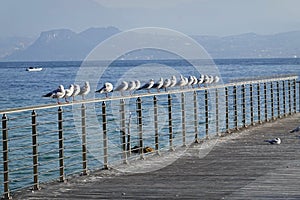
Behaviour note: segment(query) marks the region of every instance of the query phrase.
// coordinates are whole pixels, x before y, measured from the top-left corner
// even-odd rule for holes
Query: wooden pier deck
[[[300,124],[300,113],[271,122],[256,126],[227,135],[218,139],[212,139],[203,143],[192,145],[183,157],[181,157],[171,164],[163,168],[153,172],[136,174],[126,174],[112,169],[104,171],[94,172],[87,176],[80,176],[71,179],[64,183],[54,183],[41,185],[42,189],[39,191],[26,191],[18,192],[13,195],[13,199],[231,199],[300,199],[300,132],[292,133],[288,132]],[[263,141],[266,139],[272,139],[279,136],[282,140],[282,144],[278,145],[270,145]],[[159,159],[165,159],[162,155]]]

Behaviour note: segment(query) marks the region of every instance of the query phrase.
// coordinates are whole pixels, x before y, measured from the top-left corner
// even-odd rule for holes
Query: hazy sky
[[[270,34],[287,31],[300,30],[300,0],[0,0],[0,37],[13,36],[37,36],[41,31],[45,31],[53,29],[66,28],[79,32],[91,27],[98,27],[115,26],[122,30],[140,27],[161,27],[173,29],[191,35],[197,34],[204,35],[214,35],[221,36],[252,32],[260,34]]]

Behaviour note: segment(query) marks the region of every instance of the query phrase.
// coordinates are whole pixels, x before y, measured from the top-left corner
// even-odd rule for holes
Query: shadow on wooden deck
[[[165,167],[156,171],[145,173],[126,173],[120,172],[114,169],[103,171],[94,172],[87,176],[76,177],[71,179],[66,183],[52,183],[40,185],[43,188],[39,191],[21,191],[14,194],[12,199],[188,199],[300,199],[300,192],[299,188],[300,180],[300,132],[292,133],[288,132],[300,124],[300,114],[296,114],[276,121],[253,127],[215,139],[209,140],[200,144],[194,144],[186,151],[184,155],[179,157],[176,161]],[[279,136],[282,140],[282,144],[278,145],[271,145],[263,141],[266,139],[272,139]],[[163,154],[159,159],[165,159]],[[151,160],[147,165],[151,167]]]

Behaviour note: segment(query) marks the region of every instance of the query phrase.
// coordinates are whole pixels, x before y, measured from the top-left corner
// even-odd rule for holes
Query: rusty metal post
[[[265,81],[264,86],[264,102],[265,106],[264,104],[265,109],[263,110],[265,110],[264,113],[265,117],[264,121],[267,122],[268,120],[268,106],[267,91],[267,84]]]
[[[260,94],[260,83],[257,83],[257,105],[258,109],[257,107],[258,113],[258,123],[262,123],[261,118],[261,109]]]
[[[280,84],[278,80],[277,83],[277,114],[279,119],[281,116],[281,115],[280,112],[281,114],[280,109]]]
[[[64,144],[63,127],[63,110],[60,106],[58,109],[58,124],[59,142],[59,160],[60,178],[60,182],[64,182],[65,181],[64,164]]]
[[[215,92],[215,96],[216,112],[216,135],[219,136],[220,136],[219,129],[219,99],[218,88],[216,88]]]
[[[182,91],[181,96],[181,107],[182,123],[182,137],[183,147],[186,147],[186,123],[185,108],[185,95]]]
[[[282,90],[283,94],[283,112],[284,116],[287,116],[286,109],[286,90],[285,81],[282,81],[283,92]]]
[[[288,102],[289,106],[289,113],[287,114],[291,115],[292,113],[292,105],[291,90],[291,80],[288,80],[288,100],[289,104]]]
[[[248,127],[246,125],[246,96],[245,85],[244,83],[241,87],[242,95],[242,112],[243,120],[242,118],[243,126],[244,128]]]
[[[157,97],[155,96],[153,96],[154,110],[154,123],[155,139],[155,149],[158,154],[159,151],[159,140],[158,125],[158,110]]]
[[[253,94],[253,85],[251,82],[250,87],[250,115],[251,125],[255,125],[254,120],[254,109]]]
[[[198,108],[197,104],[198,106],[197,101],[197,93],[195,90],[193,93],[194,112],[194,126],[195,138],[194,142],[197,143],[199,143],[198,130]]]
[[[275,111],[274,102],[274,93],[273,82],[271,82],[270,85],[271,100],[271,114],[272,120],[275,120],[275,116],[274,115]]]
[[[87,150],[86,133],[86,108],[85,104],[82,104],[81,107],[81,120],[82,136],[82,166],[83,168],[82,175],[86,175],[88,174],[87,163]]]
[[[106,108],[106,104],[103,100],[102,105],[102,122],[103,138],[103,169],[106,170],[109,168],[108,165],[108,145],[107,128],[107,123]]]
[[[8,130],[7,123],[8,119],[6,115],[7,114],[3,114],[2,119],[2,136],[3,154],[3,179],[3,187],[4,191],[3,196],[4,199],[10,199],[9,182],[9,170],[8,147]]]
[[[40,189],[39,185],[38,176],[38,143],[37,126],[37,118],[36,120],[37,115],[35,111],[33,110],[31,115],[32,121],[32,147],[33,165],[33,181],[34,185],[33,186],[33,190],[38,190]]]
[[[233,92],[234,104],[233,102],[234,106],[233,104],[234,110],[234,116],[235,128],[236,130],[240,129],[238,127],[238,112],[237,97],[237,87],[235,84],[233,87]]]
[[[172,119],[172,99],[171,94],[168,94],[168,113],[169,129],[169,149],[170,151],[174,151],[173,144],[173,134]]]
[[[208,91],[206,88],[205,93],[205,131],[206,139],[210,138],[209,137],[209,114],[208,99]]]
[[[125,103],[124,99],[120,99],[120,126],[121,140],[122,152],[123,164],[128,164],[127,158],[126,141],[126,127],[125,110]]]
[[[142,101],[140,97],[138,97],[136,101],[137,110],[136,108],[137,116],[138,133],[139,137],[139,149],[140,159],[144,159],[143,146],[143,135],[142,114]]]
[[[230,133],[229,124],[229,108],[228,93],[228,87],[225,87],[225,102],[226,112],[225,110],[226,114],[225,116],[226,120],[225,118],[226,124],[226,132],[229,133]]]

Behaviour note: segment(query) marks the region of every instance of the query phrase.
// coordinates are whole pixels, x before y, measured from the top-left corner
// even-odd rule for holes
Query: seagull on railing
[[[154,83],[152,87],[153,88],[157,89],[158,93],[159,92],[161,87],[163,86],[163,81],[164,83],[162,76],[157,83],[156,81],[155,85]]]
[[[192,87],[193,89],[194,87],[198,82],[198,79],[194,76],[192,76],[193,80],[192,85],[191,83]]]
[[[136,90],[140,88],[141,86],[141,84],[139,80],[135,80],[135,88],[134,89]]]
[[[57,99],[57,103],[60,104],[60,103],[59,99],[64,97],[65,95],[65,90],[63,85],[61,85],[57,88],[59,89],[53,90],[53,91],[46,94],[41,97],[46,97],[55,98]]]
[[[75,100],[75,96],[77,96],[80,92],[80,86],[78,84],[74,84],[74,90],[71,96],[73,99],[74,102]]]
[[[179,86],[181,90],[182,88],[183,90],[183,88],[186,84],[187,83],[185,77],[182,76],[184,75],[180,75],[180,80],[177,81],[176,86]]]
[[[215,76],[214,79],[214,83],[218,83],[220,79],[219,76]]]
[[[198,80],[198,84],[197,82],[198,86],[199,88],[201,84],[204,83],[205,77],[203,74],[201,74]]]
[[[171,84],[171,80],[167,78],[167,79],[164,80],[162,87],[163,88],[164,88],[166,92],[167,90],[167,88],[170,87]]]
[[[194,80],[193,76],[189,76],[188,79],[187,84],[186,84],[188,87],[192,85],[194,81]]]
[[[290,129],[290,133],[292,133],[300,131],[300,126],[296,127],[295,129],[291,130]]]
[[[175,76],[173,75],[171,78],[171,84],[169,86],[170,88],[175,86],[177,82],[177,80]]]
[[[132,91],[136,89],[136,81],[129,81],[128,86],[126,90],[130,92],[130,95],[132,95]]]
[[[152,79],[150,79],[148,83],[145,84],[141,87],[136,90],[140,90],[144,89],[148,90],[148,93],[150,93],[150,89],[152,88],[154,84],[154,80]]]
[[[74,86],[75,85],[71,84],[68,89],[65,89],[65,93],[64,97],[66,102],[69,103],[69,101],[67,99],[69,96],[70,98],[74,91]]]
[[[88,81],[85,81],[84,85],[80,88],[80,91],[78,95],[81,95],[83,100],[84,100],[86,95],[90,92],[90,85]]]
[[[271,144],[281,144],[281,139],[279,138],[274,138],[276,139],[266,140],[264,141],[267,142]]]
[[[112,92],[113,90],[113,85],[109,82],[105,82],[107,83],[104,83],[103,87],[96,91],[94,92],[98,93],[97,92],[101,93],[105,93],[106,97],[108,97],[108,93]]]
[[[122,97],[123,95],[123,93],[126,89],[127,91],[128,85],[129,84],[125,81],[122,81],[120,85],[117,87],[115,87],[117,88],[112,91],[119,91]]]

